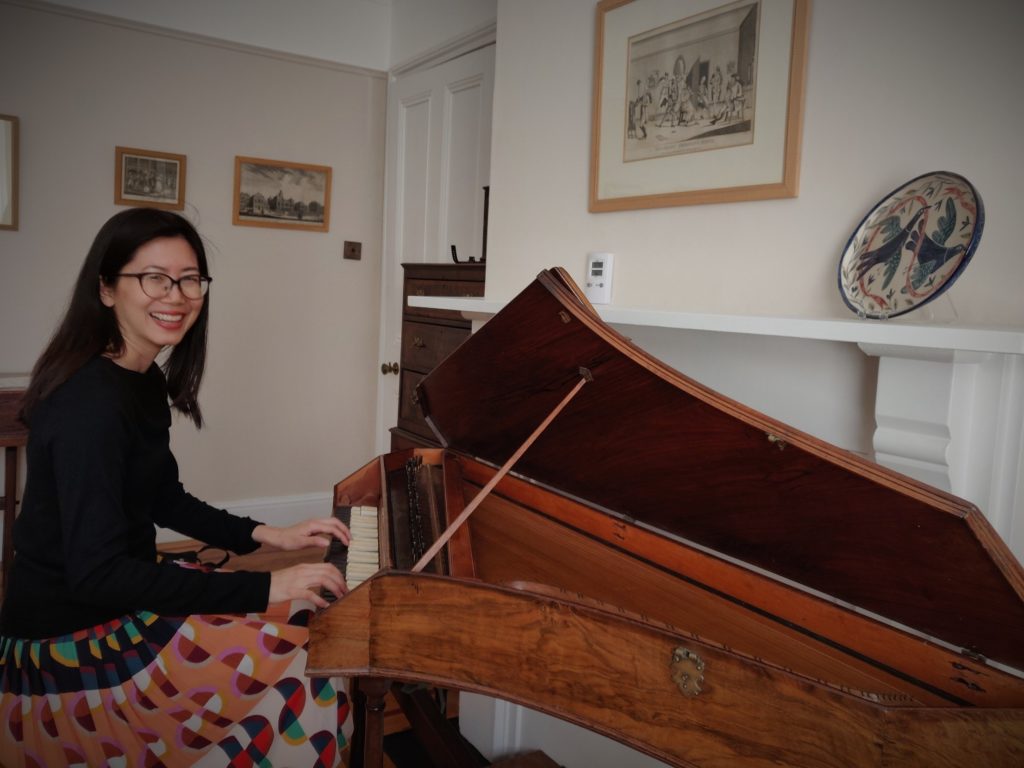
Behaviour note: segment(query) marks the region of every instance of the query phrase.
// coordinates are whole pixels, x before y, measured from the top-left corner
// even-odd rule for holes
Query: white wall
[[[391,0],[392,8],[391,39],[391,66],[400,65],[461,35],[475,31],[495,21],[497,10],[497,0]]]
[[[863,215],[885,194],[918,174],[945,168],[969,177],[984,198],[988,220],[975,258],[950,293],[962,321],[1024,325],[1024,264],[1019,243],[1020,178],[1024,177],[1024,150],[1018,138],[1024,115],[1018,52],[1024,9],[1016,0],[905,0],[895,3],[884,0],[817,0],[812,3],[800,194],[799,198],[595,214],[587,213],[595,11],[594,0],[500,0],[499,4],[491,186],[488,299],[506,299],[544,267],[561,263],[579,280],[588,250],[616,252],[614,300],[618,305],[729,313],[851,317],[838,296],[835,271],[846,240]],[[686,5],[715,5],[711,0]]]
[[[1024,101],[1018,97],[1015,33],[1024,27],[1024,9],[1012,0],[989,0],[969,7],[955,0],[847,3],[840,0],[816,0],[811,5],[800,194],[796,198],[594,214],[587,211],[596,4],[590,0],[499,0],[486,298],[504,302],[544,268],[560,264],[581,282],[587,251],[610,251],[616,254],[613,304],[620,306],[731,314],[853,318],[837,294],[837,260],[853,228],[880,198],[912,177],[940,168],[960,172],[973,181],[985,201],[987,221],[979,248],[968,268],[944,298],[904,318],[927,322],[931,315],[973,324],[1024,325],[1024,272],[1016,226],[1024,152],[1016,134],[1024,116]],[[643,329],[622,328],[651,353],[715,389],[844,448],[870,455],[876,362],[848,343],[800,345],[768,337],[735,340],[714,334],[661,333]],[[907,31],[927,45],[910,55]]]
[[[378,70],[387,70],[390,63],[390,46],[391,0],[217,0],[213,2],[201,0],[58,0],[55,4],[104,15],[287,53]]]
[[[202,0],[181,0],[171,3],[160,0],[54,0],[57,5],[264,48],[276,51],[378,70],[388,70],[467,33],[495,22],[497,0],[288,0],[219,0],[213,3]]]
[[[187,488],[214,503],[321,494],[372,455],[382,214],[385,76],[291,62],[8,4],[0,4],[0,111],[21,119],[21,198],[19,231],[0,231],[0,374],[27,373],[59,318],[84,254],[100,225],[121,207],[113,205],[114,150],[119,145],[187,155],[186,211],[208,241],[212,269],[210,355],[200,400],[209,425],[199,433],[181,419],[171,435]],[[236,154],[331,166],[334,174],[330,231],[324,234],[231,225],[234,159]],[[362,241],[362,261],[342,260],[343,241]]]

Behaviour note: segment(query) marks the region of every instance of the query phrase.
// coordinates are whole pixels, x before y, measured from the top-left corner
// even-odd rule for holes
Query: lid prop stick
[[[413,573],[420,572],[426,566],[462,525],[501,479],[505,476],[526,451],[545,430],[553,420],[577,394],[585,384],[593,380],[592,373],[582,366],[579,370],[581,378],[574,387],[550,413],[477,494],[412,568]]]

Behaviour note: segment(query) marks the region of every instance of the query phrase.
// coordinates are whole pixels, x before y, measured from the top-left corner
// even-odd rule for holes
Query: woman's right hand
[[[321,589],[325,589],[339,597],[347,593],[348,589],[343,576],[335,566],[328,563],[305,563],[272,572],[269,595],[269,604],[297,599],[304,599],[310,601],[320,608],[326,608],[329,603],[321,594]]]

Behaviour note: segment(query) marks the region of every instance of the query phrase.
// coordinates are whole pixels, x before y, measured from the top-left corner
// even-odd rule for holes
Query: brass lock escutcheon
[[[681,646],[673,651],[670,667],[672,679],[684,695],[691,698],[695,697],[701,693],[704,680],[705,663],[698,654]]]

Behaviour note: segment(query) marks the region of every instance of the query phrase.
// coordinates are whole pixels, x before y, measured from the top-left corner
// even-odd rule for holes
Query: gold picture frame
[[[232,224],[244,226],[269,227],[325,232],[329,231],[332,168],[327,166],[236,156]]]
[[[186,155],[118,146],[115,150],[115,187],[114,202],[118,205],[137,206],[173,210],[184,210],[187,161]]]
[[[0,115],[0,230],[18,230],[19,196],[19,118],[11,115]]]
[[[810,0],[739,0],[719,3],[702,0],[601,0],[597,7],[596,40],[589,197],[589,211],[600,212],[798,196],[798,188]]]

